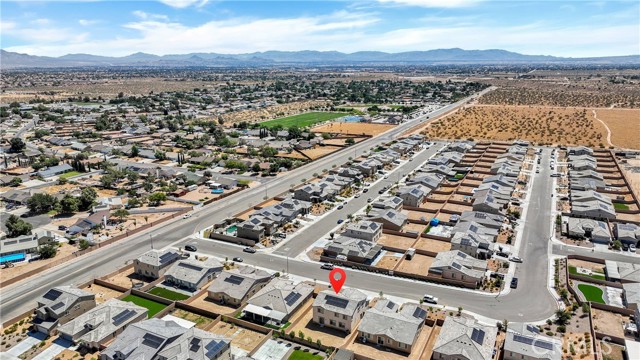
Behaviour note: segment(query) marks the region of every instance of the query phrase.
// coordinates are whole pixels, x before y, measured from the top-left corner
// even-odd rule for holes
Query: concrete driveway
[[[35,360],[50,360],[54,358],[65,350],[72,346],[72,344],[70,341],[60,338],[56,338],[50,346],[46,348],[39,354],[32,359]]]
[[[6,352],[16,357],[20,356],[22,354],[30,349],[30,348],[44,340],[46,336],[43,334],[38,332],[36,333],[28,333],[29,336],[23,340]]]

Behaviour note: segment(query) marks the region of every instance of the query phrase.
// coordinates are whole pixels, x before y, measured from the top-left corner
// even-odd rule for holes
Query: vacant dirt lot
[[[376,264],[377,267],[390,270],[393,270],[396,265],[402,257],[400,256],[396,256],[397,254],[396,253],[386,252],[386,253]]]
[[[176,309],[171,315],[181,318],[185,320],[190,321],[196,324],[195,327],[201,329],[203,329],[210,325],[215,320],[210,318],[203,316],[184,310],[180,309]]]
[[[383,124],[377,124],[345,122],[334,122],[323,125],[312,128],[311,131],[315,133],[333,133],[355,135],[372,136],[376,136],[396,126],[395,125]]]
[[[640,129],[638,125],[640,118],[640,109],[596,109],[594,111],[597,118],[605,122],[611,133],[611,143],[615,146],[626,148],[640,149]]]
[[[250,352],[257,347],[260,341],[266,336],[255,331],[240,327],[233,324],[227,323],[221,321],[208,331],[215,334],[223,335],[226,337],[231,338],[231,345],[238,347],[248,352]]]
[[[116,298],[122,295],[123,293],[112,289],[101,286],[101,285],[92,284],[87,287],[83,288],[83,290],[96,294],[96,302],[101,303],[113,298]]]
[[[434,260],[434,258],[425,255],[415,254],[411,260],[404,259],[401,263],[397,270],[403,272],[422,275],[426,276],[429,268]]]
[[[127,288],[133,287],[133,284],[142,283],[142,287],[143,286],[148,284],[148,280],[141,277],[136,274],[134,268],[130,268],[104,280],[110,283]]]
[[[466,108],[426,126],[424,133],[436,138],[457,139],[465,139],[470,138],[509,141],[521,139],[544,144],[582,145],[593,147],[606,147],[606,131],[604,127],[599,121],[595,120],[588,109],[547,107],[541,106],[487,106],[479,105]]]
[[[330,154],[334,152],[342,149],[341,147],[329,146],[319,146],[312,149],[306,150],[301,150],[302,153],[307,156],[314,160],[319,158]]]
[[[415,238],[411,238],[402,236],[386,234],[384,233],[378,241],[380,245],[392,247],[402,249],[406,249],[410,248],[415,241]]]
[[[426,238],[420,238],[415,245],[415,249],[421,249],[434,252],[438,252],[449,251],[451,248],[451,244],[448,242],[437,240]]]
[[[218,314],[227,315],[231,314],[237,311],[238,309],[229,306],[225,306],[217,303],[207,298],[208,294],[206,292],[200,296],[192,301],[190,305]]]

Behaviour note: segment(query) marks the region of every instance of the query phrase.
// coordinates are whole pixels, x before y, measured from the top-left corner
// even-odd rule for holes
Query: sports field
[[[297,126],[301,128],[305,127],[310,126],[317,123],[331,120],[342,117],[348,115],[348,113],[326,112],[308,112],[310,113],[305,113],[282,118],[263,122],[260,125],[267,127],[272,127],[280,125],[286,128],[293,126]]]

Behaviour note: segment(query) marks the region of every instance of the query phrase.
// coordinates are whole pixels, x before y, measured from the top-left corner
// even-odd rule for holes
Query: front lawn
[[[289,356],[288,360],[321,360],[325,357],[319,355],[315,355],[309,352],[305,352],[301,350],[294,350],[292,354]]]
[[[148,291],[148,293],[162,297],[170,300],[177,301],[185,300],[189,298],[189,296],[184,294],[160,287],[155,287]]]
[[[67,179],[71,177],[77,176],[83,174],[77,171],[71,171],[60,175],[59,176],[60,179]]]
[[[122,299],[123,301],[130,302],[148,309],[148,318],[150,318],[164,309],[166,305],[150,300],[134,295],[129,295]]]
[[[317,123],[335,119],[349,115],[347,113],[327,112],[308,112],[310,113],[305,113],[282,118],[268,121],[260,123],[261,126],[268,127],[272,127],[280,125],[286,128],[293,126],[297,126],[301,128],[307,127]]]
[[[582,293],[585,297],[587,301],[605,304],[605,302],[603,299],[603,290],[598,287],[592,285],[584,284],[578,284],[578,288]]]

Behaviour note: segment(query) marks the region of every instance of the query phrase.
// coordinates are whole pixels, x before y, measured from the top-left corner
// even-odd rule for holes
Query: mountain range
[[[127,56],[119,57],[100,56],[87,54],[70,54],[58,57],[37,56],[0,50],[0,68],[6,69],[15,68],[104,67],[209,67],[301,65],[405,65],[448,64],[491,64],[554,63],[613,64],[640,64],[640,55],[581,58],[571,58],[542,55],[526,55],[499,49],[477,50],[465,50],[458,48],[394,53],[371,51],[364,51],[352,53],[345,53],[334,51],[270,51],[239,54],[197,53],[166,55],[162,56],[138,52]]]

